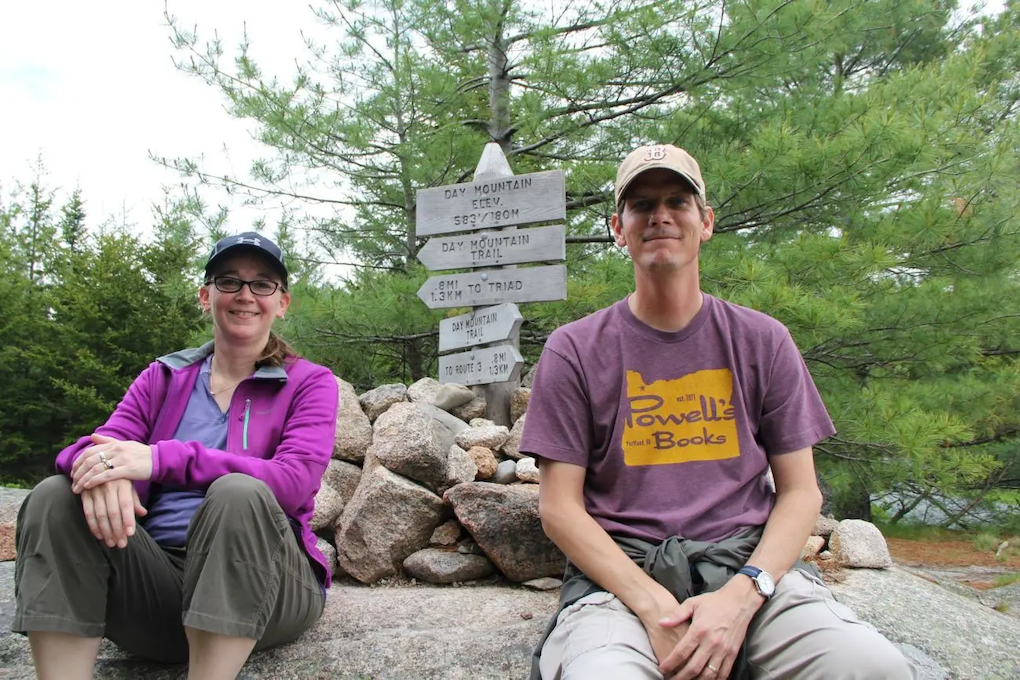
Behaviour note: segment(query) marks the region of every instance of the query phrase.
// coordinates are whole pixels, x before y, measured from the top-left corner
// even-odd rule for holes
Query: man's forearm
[[[677,604],[672,594],[648,575],[623,552],[611,537],[591,516],[584,508],[571,503],[560,503],[551,512],[543,513],[543,527],[549,537],[589,579],[617,597],[641,619],[650,621],[657,620]]]
[[[761,540],[749,559],[747,563],[771,573],[776,582],[782,577],[799,557],[815,523],[821,504],[821,497],[817,492],[809,489],[796,489],[780,494],[765,526]]]

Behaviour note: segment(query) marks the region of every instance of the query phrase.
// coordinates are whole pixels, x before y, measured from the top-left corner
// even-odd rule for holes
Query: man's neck
[[[696,277],[692,280],[680,276],[656,281],[637,279],[635,292],[628,297],[628,306],[637,319],[656,329],[668,332],[677,332],[686,327],[703,307],[703,296]]]

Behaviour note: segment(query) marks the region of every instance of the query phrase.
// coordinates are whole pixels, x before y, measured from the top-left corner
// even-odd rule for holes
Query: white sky
[[[244,177],[251,159],[260,153],[251,138],[248,123],[229,117],[218,90],[178,71],[171,62],[175,54],[163,13],[163,2],[148,0],[51,0],[47,2],[0,2],[0,186],[6,195],[16,180],[26,184],[34,177],[35,159],[41,154],[48,173],[46,184],[61,191],[59,202],[76,187],[82,188],[90,225],[95,226],[111,215],[146,230],[151,222],[151,204],[162,200],[162,186],[180,184],[179,176],[151,161],[148,153],[170,157],[205,155],[216,167]],[[253,54],[268,75],[291,76],[296,61],[306,58],[300,30],[315,30],[317,25],[306,3],[262,0],[167,0],[168,9],[189,29],[197,25],[201,43],[216,31],[223,41],[226,59],[232,59],[246,23]],[[229,230],[240,231],[263,212],[241,207],[241,199],[210,191],[203,194],[211,204],[226,204],[231,210]]]
[[[82,189],[92,227],[112,216],[146,230],[151,222],[151,204],[162,200],[162,186],[179,184],[179,176],[150,160],[149,153],[170,157],[205,155],[207,168],[245,177],[250,160],[260,152],[250,137],[250,124],[229,117],[218,90],[176,70],[171,60],[175,53],[163,15],[164,3],[156,0],[50,0],[46,2],[7,0],[0,3],[0,189],[6,194],[16,180],[27,184],[32,179],[35,159],[41,154],[48,172],[47,185],[62,190],[58,202],[77,186]],[[189,27],[197,25],[201,42],[218,32],[229,60],[234,54],[246,24],[252,53],[266,74],[288,78],[306,55],[300,31],[316,31],[318,26],[306,2],[286,0],[166,0],[169,11]],[[273,225],[277,214],[242,207],[240,198],[206,190],[202,195],[211,203],[230,207],[229,230],[241,231],[262,214]],[[1003,0],[990,0],[987,9],[1000,11]]]

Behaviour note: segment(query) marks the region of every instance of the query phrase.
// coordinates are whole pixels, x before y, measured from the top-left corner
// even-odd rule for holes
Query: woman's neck
[[[258,347],[246,347],[224,346],[217,341],[214,350],[211,367],[212,373],[226,381],[239,381],[251,375],[255,368],[255,364],[263,349],[264,343]]]

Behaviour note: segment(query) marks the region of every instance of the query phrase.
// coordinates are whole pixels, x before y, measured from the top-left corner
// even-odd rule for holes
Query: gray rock
[[[500,450],[503,455],[513,459],[519,459],[525,456],[519,450],[520,443],[526,419],[526,413],[518,418],[511,429],[508,437],[503,444]]]
[[[448,448],[447,460],[446,481],[444,490],[459,484],[474,481],[478,473],[478,468],[473,458],[455,443]]]
[[[520,387],[515,390],[511,396],[510,413],[511,423],[515,423],[526,411],[530,400],[531,389],[526,387]]]
[[[435,398],[442,385],[435,379],[428,376],[417,381],[408,387],[408,399],[413,402],[425,403],[435,405]]]
[[[404,402],[393,405],[376,420],[371,453],[389,470],[423,484],[434,492],[445,487],[447,476],[447,458],[449,445],[444,446],[444,438],[440,429],[446,430],[416,404]]]
[[[336,574],[337,570],[337,553],[336,549],[333,545],[323,538],[317,536],[316,546],[325,557],[331,574]]]
[[[856,612],[858,616],[874,625],[893,642],[912,645],[934,659],[950,678],[1020,678],[1020,622],[988,609],[979,603],[956,595],[897,567],[884,570],[846,570],[844,581],[830,586],[837,598]]]
[[[434,530],[429,542],[430,545],[451,546],[456,544],[462,533],[462,528],[456,520],[450,519],[442,524]]]
[[[563,583],[561,579],[549,577],[544,577],[524,582],[522,585],[534,590],[543,591],[555,590],[561,587]]]
[[[519,459],[516,463],[516,468],[515,472],[518,479],[523,482],[530,483],[539,483],[539,472],[534,458],[527,457]]]
[[[1020,581],[1008,585],[990,589],[979,594],[979,598],[982,603],[1006,615],[1016,619],[1020,619]]]
[[[488,559],[480,555],[462,554],[458,552],[433,548],[427,548],[411,554],[403,563],[404,572],[423,582],[437,584],[448,584],[456,582],[471,581],[490,576],[494,571],[494,567]]]
[[[457,546],[457,551],[462,554],[484,555],[484,552],[473,539],[468,538],[459,542]]]
[[[469,425],[474,428],[492,427],[496,425],[495,421],[482,417],[476,417],[469,419]]]
[[[857,519],[841,521],[829,538],[828,546],[839,562],[845,566],[855,568],[886,568],[892,566],[892,561],[887,544],[879,529],[872,523]]]
[[[487,406],[487,402],[483,396],[476,396],[475,398],[463,405],[453,409],[451,413],[462,420],[469,421],[474,418],[480,417],[485,415]]]
[[[307,680],[311,678],[351,678],[443,680],[490,680],[527,677],[533,648],[558,605],[558,593],[488,585],[454,588],[422,585],[412,588],[376,588],[333,582],[322,618],[296,642],[252,655],[239,677],[279,680]],[[13,611],[13,562],[0,564],[0,658],[3,662],[2,678],[27,679],[35,677],[26,637],[8,632]],[[103,642],[93,677],[111,680],[186,680],[186,667],[150,664],[125,654],[108,642]]]
[[[511,459],[502,461],[498,464],[496,472],[489,481],[493,483],[504,484],[509,484],[517,481],[516,466],[516,461]]]
[[[359,396],[359,402],[363,410],[372,423],[393,404],[407,401],[407,387],[400,383],[379,386]]]
[[[477,397],[471,389],[463,385],[452,383],[447,383],[440,386],[434,397],[434,405],[441,409],[448,412],[469,402]]]
[[[839,525],[839,521],[823,515],[819,515],[816,521],[812,534],[818,536],[828,538],[835,529]]]
[[[338,549],[338,564],[341,569],[363,583],[373,582],[383,577],[397,573],[404,559],[417,550],[426,547],[433,531],[441,520],[443,501],[429,490],[391,472],[382,465],[367,465],[354,497],[348,503],[336,525],[335,538]]]
[[[350,463],[334,459],[330,461],[323,475],[322,483],[330,485],[338,494],[344,506],[353,495],[358,485],[362,472],[362,468]]]
[[[19,511],[22,504],[32,490],[28,489],[18,489],[14,488],[0,487],[0,524],[13,523],[15,522]]]
[[[546,576],[561,576],[565,565],[565,557],[544,533],[538,513],[538,487],[534,485],[502,485],[483,482],[474,482],[453,487],[444,496],[452,503],[459,522],[467,530],[493,563],[512,581],[522,582]]]
[[[418,402],[417,405],[452,432],[455,434],[470,427],[467,422],[433,405]]]
[[[372,441],[372,426],[368,418],[362,410],[357,396],[353,386],[336,376],[339,392],[339,404],[333,458],[358,463],[364,460],[365,454]]]
[[[482,446],[494,451],[500,448],[509,436],[509,429],[504,426],[492,426],[472,427],[457,433],[455,443],[462,448],[468,450],[475,446]]]
[[[535,365],[529,367],[526,371],[522,368],[521,386],[530,389],[532,385],[533,376]]]
[[[315,497],[313,514],[309,522],[312,530],[317,531],[333,524],[343,511],[344,502],[339,493],[328,484],[321,484]]]

